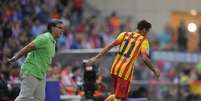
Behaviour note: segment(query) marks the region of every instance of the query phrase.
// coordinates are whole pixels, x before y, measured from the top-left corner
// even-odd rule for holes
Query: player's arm
[[[141,55],[144,62],[151,71],[155,74],[158,79],[160,75],[160,70],[159,72],[158,68],[154,67],[154,65],[152,63],[150,58],[149,57],[149,45],[148,40],[145,40],[142,44],[141,51]]]
[[[102,52],[100,52],[95,56],[89,59],[88,63],[86,64],[90,65],[94,64],[96,61],[107,53],[108,53],[108,51],[112,49],[115,45],[113,44],[114,43],[110,44],[105,47],[100,51]]]
[[[23,48],[18,52],[10,59],[8,59],[8,62],[13,62],[20,58],[29,52],[33,49],[34,49],[35,46],[33,42],[31,42]]]
[[[90,65],[94,64],[97,60],[107,53],[109,52],[109,49],[110,51],[113,47],[118,45],[121,44],[125,35],[125,32],[121,32],[123,33],[120,33],[118,37],[110,44],[106,45],[106,47],[105,47],[100,51],[102,52],[100,52],[95,56],[89,59],[88,63],[86,64]]]
[[[158,79],[160,75],[160,71],[155,67],[154,66],[151,61],[149,57],[147,55],[143,54],[142,53],[142,57],[144,62],[151,71],[155,74]]]

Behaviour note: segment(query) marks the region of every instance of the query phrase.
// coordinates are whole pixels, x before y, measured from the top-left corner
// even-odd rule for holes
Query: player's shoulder
[[[145,38],[146,41],[148,39],[139,33],[134,31],[135,32],[130,31],[128,32],[120,32],[120,35],[126,35],[134,37],[139,37],[139,39],[141,39]]]
[[[131,35],[131,34],[136,35],[140,34],[136,32],[127,31],[129,32],[123,31],[125,32],[120,32],[120,34]]]
[[[148,44],[149,44],[149,39],[148,41],[147,37],[143,37],[145,38],[141,40],[143,40],[143,43]]]
[[[145,41],[145,43],[149,43],[149,41],[147,37],[142,35],[142,34],[136,32],[135,37],[140,37],[138,38],[140,42],[141,40],[144,44]]]
[[[140,33],[136,32],[131,32],[135,35],[133,36],[138,36],[143,37]]]
[[[40,34],[35,38],[37,39],[44,40],[48,40],[49,34],[48,32],[45,32]]]
[[[52,35],[51,34],[50,32],[46,32],[42,33],[39,35],[41,37],[48,38]]]

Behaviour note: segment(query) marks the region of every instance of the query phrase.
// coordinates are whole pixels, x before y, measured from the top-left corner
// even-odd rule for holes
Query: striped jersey
[[[118,37],[114,40],[113,44],[115,45],[119,45],[119,48],[115,58],[112,65],[111,72],[112,75],[115,75],[122,78],[126,80],[130,80],[134,70],[134,68],[133,66],[137,59],[139,54],[144,54],[149,55],[149,43],[147,39],[147,38],[136,32],[121,32]]]

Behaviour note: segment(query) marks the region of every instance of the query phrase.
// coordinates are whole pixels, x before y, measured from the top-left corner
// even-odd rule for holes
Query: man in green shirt
[[[21,69],[21,78],[22,78],[20,94],[19,95],[15,100],[16,101],[33,101],[31,100],[38,101],[44,101],[45,97],[45,78],[47,70],[52,61],[53,56],[54,58],[55,51],[55,47],[56,43],[55,39],[59,37],[63,32],[64,30],[64,26],[62,22],[60,21],[53,21],[49,23],[47,27],[48,31],[44,33],[43,33],[37,37],[31,42],[23,48],[14,56],[10,59],[8,59],[9,62],[13,62],[28,53],[28,54],[24,63],[22,64]]]

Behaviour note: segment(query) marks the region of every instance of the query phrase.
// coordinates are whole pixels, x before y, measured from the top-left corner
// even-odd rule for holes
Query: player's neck
[[[141,35],[146,37],[147,34],[139,31],[138,33],[141,34]]]
[[[56,35],[52,33],[53,38],[56,39]]]
[[[57,39],[58,37],[56,34],[52,33],[51,33],[54,39]]]

